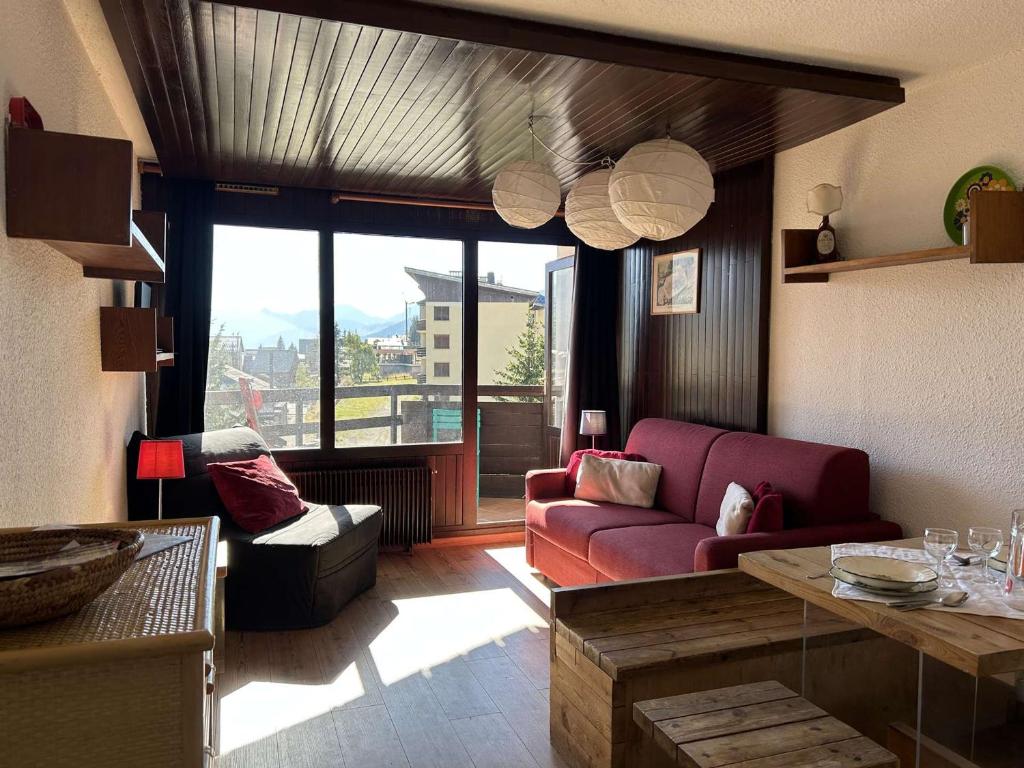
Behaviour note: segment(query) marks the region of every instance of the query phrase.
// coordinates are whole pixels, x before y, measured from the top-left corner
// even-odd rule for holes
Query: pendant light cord
[[[529,130],[533,140],[531,143],[531,152],[536,144],[534,143],[539,143],[542,148],[562,161],[569,164],[582,167],[594,165],[599,163],[601,167],[613,168],[615,164],[611,157],[607,156],[598,161],[586,161],[584,162],[572,160],[559,153],[547,145],[537,134],[534,127],[534,116],[531,114],[528,121]]]

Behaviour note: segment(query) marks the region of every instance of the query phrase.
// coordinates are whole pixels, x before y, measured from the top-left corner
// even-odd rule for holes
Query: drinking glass
[[[943,578],[943,562],[958,547],[959,537],[957,531],[941,528],[925,528],[924,549],[936,562],[936,569],[940,585],[949,584]]]
[[[968,542],[970,549],[974,552],[982,554],[984,558],[984,573],[986,581],[992,583],[999,581],[989,572],[989,559],[1000,552],[1003,542],[1003,532],[999,529],[988,527],[971,527],[969,531]]]

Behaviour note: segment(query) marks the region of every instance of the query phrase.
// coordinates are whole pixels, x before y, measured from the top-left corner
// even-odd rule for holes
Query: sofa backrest
[[[730,482],[735,482],[752,492],[761,481],[769,481],[783,496],[786,529],[863,521],[869,519],[869,463],[867,454],[860,450],[743,432],[730,432],[715,440],[707,455],[696,506],[696,522],[712,526],[716,524],[725,490]]]
[[[173,437],[183,441],[184,462],[186,478],[165,481],[163,485],[163,509],[165,518],[178,518],[217,515],[227,524],[230,520],[207,469],[209,463],[247,460],[263,455],[271,455],[270,448],[259,434],[245,426]],[[139,444],[146,436],[136,431],[129,442],[127,454],[128,500],[129,520],[155,518],[157,502],[157,483],[153,481],[140,481],[135,479]]]
[[[675,514],[689,522],[693,522],[702,473],[709,450],[718,439],[727,434],[725,430],[679,421],[649,418],[637,422],[630,434],[625,448],[626,452],[641,454],[647,460],[663,467],[655,502],[656,507]]]

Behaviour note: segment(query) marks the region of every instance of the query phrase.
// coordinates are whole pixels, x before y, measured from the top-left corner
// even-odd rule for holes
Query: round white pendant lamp
[[[565,221],[571,232],[582,241],[592,247],[604,250],[617,250],[633,244],[639,239],[638,235],[623,226],[612,210],[609,198],[609,181],[612,171],[606,167],[582,176],[574,185],[566,197],[565,206]]]
[[[640,143],[629,150],[616,165],[609,179],[609,196],[612,209],[621,223],[639,236],[658,241],[665,240],[685,233],[703,218],[714,199],[714,182],[708,164],[695,149],[682,142],[665,138]]]
[[[515,161],[505,166],[497,175],[492,190],[492,201],[496,211],[504,221],[514,227],[531,229],[541,226],[552,218],[558,209],[561,199],[560,183],[547,166],[533,161]]]

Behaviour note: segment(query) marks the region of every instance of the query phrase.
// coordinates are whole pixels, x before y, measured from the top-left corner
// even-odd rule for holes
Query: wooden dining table
[[[877,602],[843,599],[832,595],[834,580],[826,575],[831,565],[831,547],[825,546],[803,549],[763,551],[739,555],[739,567],[741,571],[847,620],[886,636],[976,678],[1024,670],[1024,621],[998,617],[974,615],[966,612],[923,609],[911,611],[900,611]],[[881,543],[890,546],[922,549],[922,540],[918,538]]]
[[[904,612],[880,602],[846,599],[833,595],[834,580],[827,574],[831,566],[831,546],[798,549],[765,551],[741,554],[738,569],[805,602],[805,617],[810,605],[913,649],[918,657],[916,722],[929,722],[924,713],[925,659],[932,659],[973,678],[973,704],[968,687],[966,697],[969,726],[964,739],[953,734],[948,718],[931,739],[921,728],[894,724],[890,728],[890,748],[902,754],[903,765],[1021,766],[1024,762],[1024,744],[1021,739],[1019,722],[1008,722],[982,739],[977,739],[979,682],[991,677],[1011,701],[1024,675],[1024,621],[1001,617],[975,615],[961,610],[918,609]],[[880,542],[887,546],[922,549],[922,538]],[[987,752],[983,763],[974,763],[976,742]],[[953,756],[939,741],[958,746]],[[955,697],[944,705],[953,708],[961,705]],[[901,733],[906,749],[897,749]],[[990,744],[994,737],[1006,746]],[[875,675],[878,671],[864,670],[865,675]],[[935,706],[935,688],[929,701]],[[928,755],[922,763],[922,748]]]

